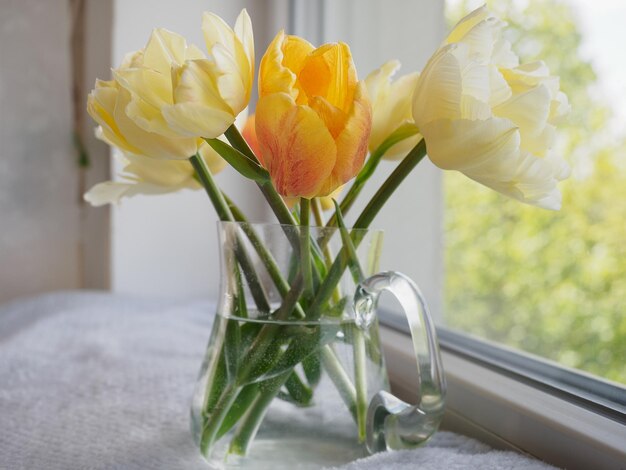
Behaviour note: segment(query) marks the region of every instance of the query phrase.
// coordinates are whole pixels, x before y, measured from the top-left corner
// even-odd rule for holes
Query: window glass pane
[[[562,210],[554,212],[520,204],[485,188],[458,173],[448,172],[444,175],[445,198],[445,322],[450,327],[527,351],[626,385],[626,105],[626,64],[620,51],[626,40],[626,3],[619,0],[529,0],[523,1],[495,0],[487,2],[492,11],[509,23],[507,34],[523,63],[541,58],[548,64],[552,73],[561,77],[561,88],[569,97],[573,109],[566,122],[560,125],[559,140],[553,151],[562,153],[572,166],[572,176],[560,186],[563,196]],[[478,3],[459,0],[448,0],[446,13],[451,26]]]

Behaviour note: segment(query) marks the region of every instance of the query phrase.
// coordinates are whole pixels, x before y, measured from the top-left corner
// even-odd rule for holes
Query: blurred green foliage
[[[592,65],[581,57],[580,48],[582,39],[574,12],[566,2],[557,0],[532,0],[524,1],[493,0],[487,2],[491,10],[509,23],[507,34],[522,62],[542,59],[548,64],[552,73],[561,77],[561,88],[568,96],[573,108],[568,120],[559,127],[559,141],[555,151],[563,152],[573,169],[572,177],[560,185],[563,196],[563,206],[560,212],[551,212],[517,203],[483,187],[456,172],[445,172],[445,320],[451,327],[539,355],[617,382],[626,383],[626,203],[626,140],[623,130],[611,129],[611,109],[592,96],[597,80]],[[463,1],[448,7],[447,15],[452,25],[468,11]]]

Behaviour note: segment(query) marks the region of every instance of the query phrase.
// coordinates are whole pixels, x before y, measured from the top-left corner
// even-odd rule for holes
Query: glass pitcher
[[[383,235],[381,231],[220,222],[218,227],[221,252],[221,296],[193,400],[191,412],[192,432],[200,451],[212,468],[301,469],[340,465],[377,451],[412,448],[424,443],[437,429],[444,410],[445,382],[434,328],[424,300],[415,284],[404,275],[394,272],[378,272]],[[378,297],[384,290],[393,294],[404,309],[412,336],[419,378],[416,403],[409,405],[390,394],[376,313]]]

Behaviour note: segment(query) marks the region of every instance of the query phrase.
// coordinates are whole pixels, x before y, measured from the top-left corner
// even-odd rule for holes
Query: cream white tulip
[[[145,155],[134,153],[126,147],[116,145],[121,152],[114,155],[122,161],[124,166],[118,180],[100,183],[91,188],[84,196],[85,200],[94,206],[99,206],[118,202],[125,197],[131,197],[138,194],[148,195],[175,192],[182,189],[198,189],[202,187],[196,179],[193,167],[189,161],[170,159],[156,159]],[[228,163],[206,142],[199,141],[197,151],[204,160],[211,173],[215,175],[224,169]],[[248,111],[246,107],[237,117],[235,124],[239,129],[243,129],[248,117]],[[103,138],[101,134],[102,129],[98,129],[97,133],[99,138]],[[219,140],[226,141],[225,137],[221,135]]]
[[[419,74],[415,73],[404,75],[392,82],[393,77],[400,67],[400,61],[393,60],[386,63],[365,78],[365,82],[372,105],[372,129],[368,145],[371,153],[377,149],[383,141],[401,125],[414,122],[412,111],[412,100],[413,92],[416,86]],[[385,153],[384,158],[393,160],[402,158],[422,139],[421,135],[415,135],[396,144]]]
[[[569,168],[565,161],[549,152],[555,137],[555,122],[570,110],[565,95],[559,91],[559,78],[551,76],[547,67],[542,62],[520,65],[508,42],[501,37],[501,31],[505,24],[490,14],[483,6],[461,20],[440,48],[429,61],[420,76],[413,97],[413,116],[426,143],[429,157],[439,168],[460,171],[474,180],[515,199],[549,209],[560,209],[561,196],[556,183],[569,175]]]

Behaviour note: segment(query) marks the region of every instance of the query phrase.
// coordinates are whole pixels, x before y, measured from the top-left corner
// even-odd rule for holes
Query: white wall
[[[3,0],[0,9],[0,302],[21,296],[49,290],[75,288],[80,287],[78,254],[79,222],[77,173],[76,157],[72,144],[71,91],[68,0],[32,0],[12,1]]]
[[[443,2],[400,0],[352,0],[311,2],[305,1],[270,0],[250,2],[236,1],[227,2],[186,0],[176,2],[128,1],[116,0],[115,5],[113,63],[118,64],[127,52],[144,46],[153,27],[162,26],[185,35],[189,40],[203,47],[200,26],[200,15],[203,10],[213,10],[231,24],[242,6],[247,6],[253,20],[258,61],[267,44],[279,29],[302,35],[313,42],[343,40],[350,44],[361,77],[391,58],[400,59],[406,72],[420,69],[443,37]],[[113,290],[164,295],[215,295],[217,291],[218,262],[215,226],[216,217],[206,196],[200,192],[187,192],[169,196],[143,197],[125,201],[113,211],[112,284]],[[404,184],[372,226],[387,230],[383,267],[406,272],[419,283],[434,311],[439,311],[441,290],[441,186],[439,172],[428,162],[423,162]],[[231,172],[218,175],[219,183],[240,202],[255,220],[272,220],[257,189]],[[368,186],[352,214],[357,214],[392,168],[393,164],[383,163],[382,173]]]

